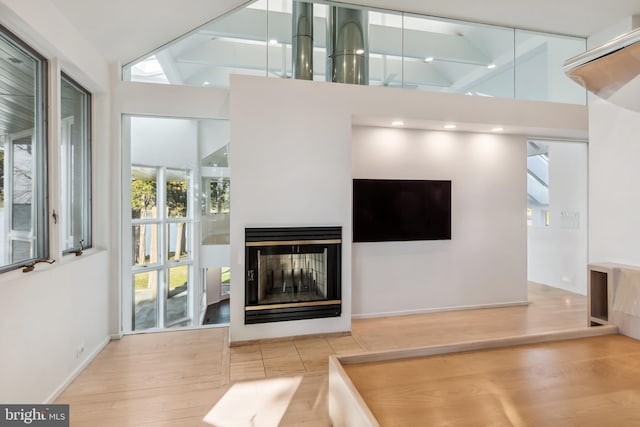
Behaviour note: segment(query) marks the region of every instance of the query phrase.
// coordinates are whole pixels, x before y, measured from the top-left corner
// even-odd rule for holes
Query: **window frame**
[[[82,239],[78,240],[72,247],[65,249],[68,228],[71,222],[70,220],[72,201],[68,193],[69,189],[64,186],[64,182],[69,182],[74,178],[63,179],[63,174],[69,174],[70,171],[61,166],[66,159],[62,147],[64,143],[62,136],[64,121],[62,114],[62,107],[60,108],[60,144],[61,150],[59,159],[61,184],[59,189],[61,198],[61,212],[63,216],[63,226],[60,231],[62,237],[60,241],[62,256],[73,254],[80,255],[82,250],[93,247],[92,193],[93,189],[92,168],[92,109],[93,97],[91,92],[62,70],[60,76],[60,101],[62,106],[62,88],[63,80],[85,96],[82,107],[84,118],[82,125],[83,144],[84,151],[82,157],[82,178],[86,183],[82,198]]]
[[[39,173],[33,177],[31,200],[32,205],[31,234],[33,241],[32,253],[30,257],[18,261],[0,265],[0,274],[24,267],[37,261],[48,259],[50,251],[49,226],[48,222],[49,194],[48,164],[49,158],[49,115],[51,111],[49,103],[50,71],[50,63],[48,59],[7,28],[0,24],[0,40],[15,49],[24,54],[34,61],[34,104],[32,136],[32,142],[34,157],[32,164],[32,170]],[[4,179],[5,187],[8,180]],[[6,191],[3,197],[6,201]],[[5,145],[3,150],[7,153]],[[3,175],[8,171],[3,170]],[[7,240],[11,243],[8,235]],[[24,132],[30,130],[25,128]]]

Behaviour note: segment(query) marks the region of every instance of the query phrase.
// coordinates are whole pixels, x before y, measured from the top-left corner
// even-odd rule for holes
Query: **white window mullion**
[[[166,167],[158,168],[156,191],[156,196],[157,214],[159,221],[159,228],[158,232],[159,244],[159,249],[158,260],[161,267],[158,277],[158,328],[166,328],[166,299],[168,287],[167,256],[166,258],[167,243],[166,228],[167,221],[166,214]]]

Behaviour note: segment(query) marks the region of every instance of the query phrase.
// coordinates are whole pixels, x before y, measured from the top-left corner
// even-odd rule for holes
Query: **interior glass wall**
[[[201,180],[200,195],[200,234],[199,238],[200,258],[203,269],[202,280],[203,295],[199,303],[203,314],[201,324],[228,324],[230,313],[229,304],[231,271],[229,267],[230,263],[230,226],[232,187],[229,163],[230,155],[229,122],[225,120],[206,120],[199,123],[199,164]]]
[[[332,75],[332,61],[345,54],[351,57],[341,65],[364,59],[368,74],[359,84],[379,85],[474,95],[585,104],[587,92],[564,76],[561,65],[564,60],[586,50],[586,43],[584,39],[407,13],[375,9],[327,1],[310,2],[306,0],[259,0],[214,20],[189,34],[122,68],[124,80],[182,85],[228,87],[230,73],[245,74],[284,78],[296,78],[342,82]],[[360,39],[361,32],[363,39],[360,47],[341,43]],[[309,66],[309,72],[300,74],[298,64]]]
[[[586,294],[587,284],[586,270],[587,260],[587,144],[583,142],[575,142],[536,140],[529,140],[528,144],[527,167],[527,183],[528,201],[527,215],[528,231],[528,277],[529,281],[563,289],[580,294]]]
[[[564,73],[562,67],[565,60],[586,51],[586,39],[560,36],[521,30],[515,30],[515,97],[521,99],[582,104],[586,104],[586,92],[583,88],[571,81]]]
[[[405,71],[404,75],[405,87],[413,87],[421,89],[457,93],[480,96],[494,96],[508,98],[514,97],[513,82],[514,42],[513,29],[417,15],[405,15],[404,26],[404,55]]]

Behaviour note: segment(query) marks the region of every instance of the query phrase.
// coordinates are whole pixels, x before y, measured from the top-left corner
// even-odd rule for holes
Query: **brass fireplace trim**
[[[299,302],[293,303],[271,304],[264,305],[254,306],[246,306],[244,311],[253,311],[269,309],[291,308],[300,307],[304,307],[319,306],[341,304],[341,300],[328,300],[324,301]]]
[[[250,242],[246,242],[244,246],[248,247],[278,246],[297,245],[325,244],[340,244],[342,239],[325,239],[323,240],[305,240],[283,241],[268,241]]]

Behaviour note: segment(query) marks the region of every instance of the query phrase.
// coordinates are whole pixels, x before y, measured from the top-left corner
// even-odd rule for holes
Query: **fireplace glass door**
[[[340,231],[329,236],[308,235],[300,234],[302,229],[287,229],[277,229],[281,234],[274,237],[270,235],[263,238],[249,237],[246,243],[246,317],[247,323],[260,323],[252,321],[260,318],[265,321],[291,320],[314,317],[328,317],[319,313],[332,307],[331,315],[335,315],[337,306],[339,316],[340,296]],[[297,235],[291,235],[291,230],[296,230]],[[246,229],[251,230],[265,230],[263,229]],[[272,318],[276,320],[264,320]]]

